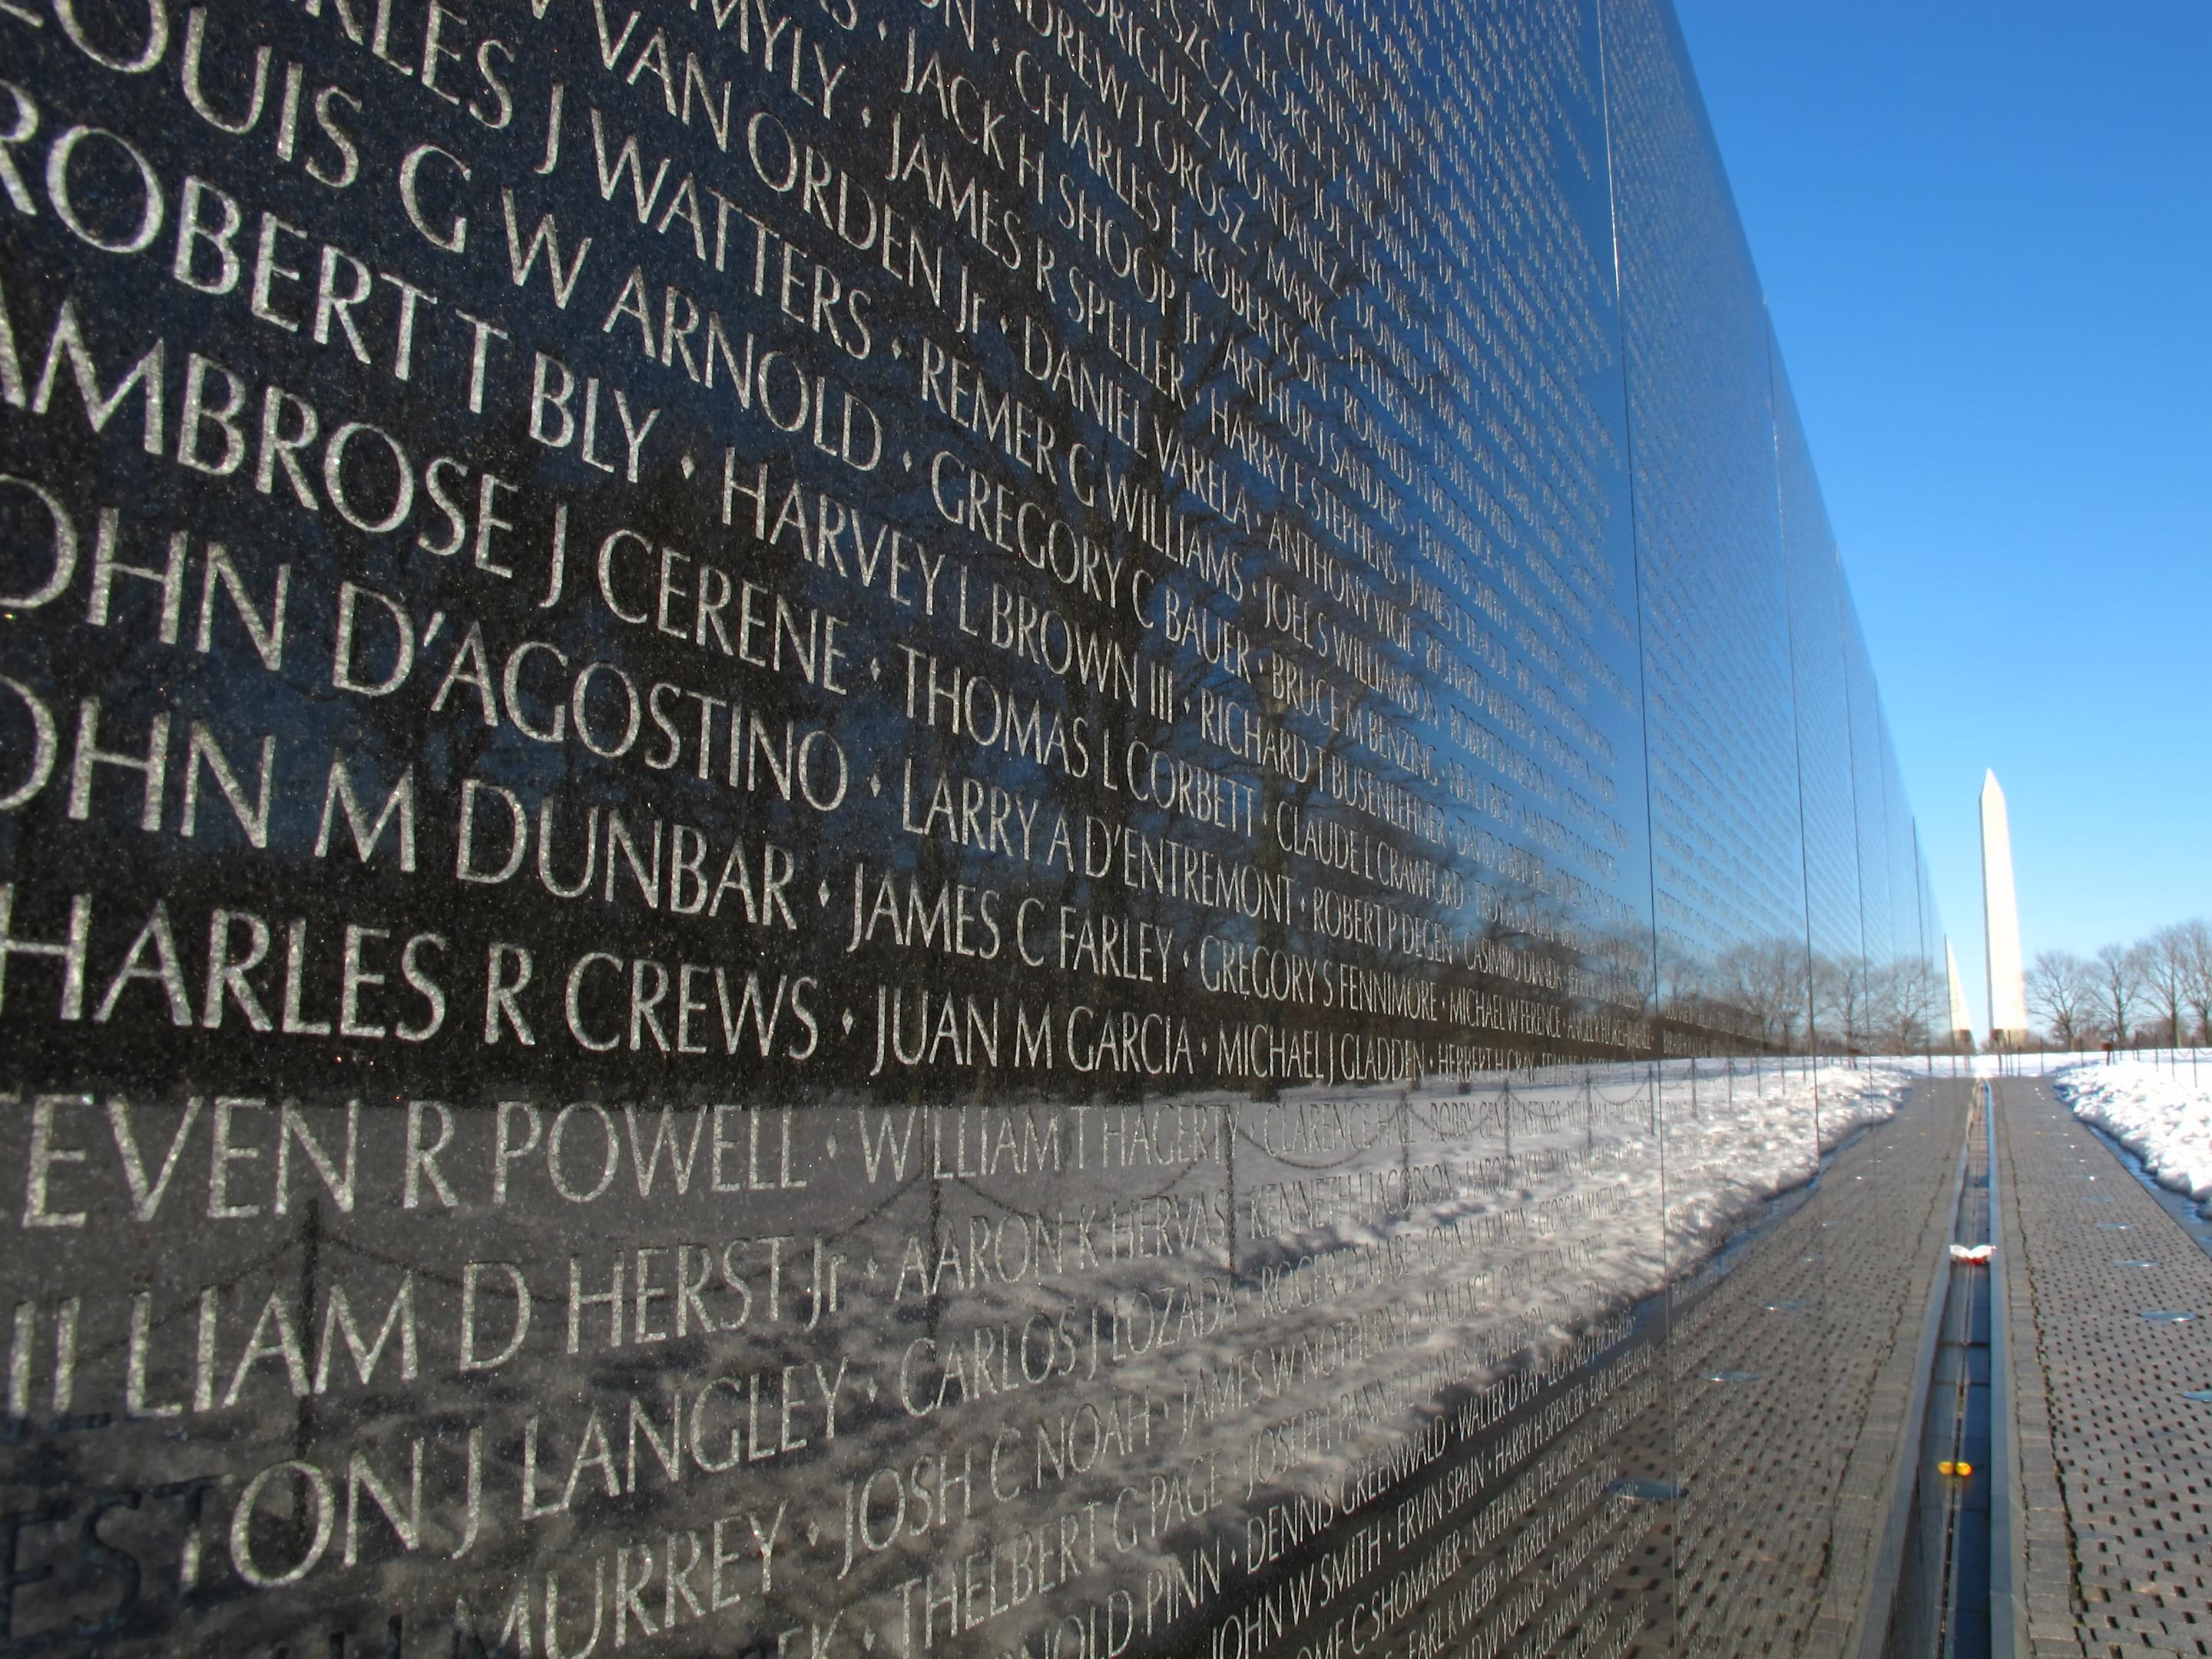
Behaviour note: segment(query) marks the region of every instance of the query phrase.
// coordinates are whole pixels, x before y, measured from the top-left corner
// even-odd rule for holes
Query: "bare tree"
[[[2212,925],[2201,917],[2180,924],[2179,929],[2185,950],[2187,964],[2185,977],[2185,1000],[2196,1018],[2192,1041],[2212,1035]]]
[[[1890,1015],[1892,1024],[1891,1051],[1899,1054],[1923,1052],[1931,1047],[1936,1006],[1936,981],[1932,963],[1917,953],[1896,963],[1892,975]]]
[[[2145,996],[2162,1022],[2165,1042],[2179,1043],[2183,1030],[2191,963],[2191,947],[2184,927],[2177,925],[2161,927],[2141,945]]]
[[[1814,971],[1817,1030],[1820,1044],[1830,1052],[1859,1053],[1866,1033],[1867,981],[1863,962],[1855,954],[1838,957],[1823,955],[1815,959]]]
[[[2039,953],[2026,975],[2026,998],[2029,1010],[2043,1021],[2063,1048],[2080,1048],[2091,1030],[2098,1001],[2098,981],[2090,964],[2074,952],[2053,949]]]
[[[1749,1013],[1758,1024],[1758,1039],[1761,1044],[1787,1048],[1797,1025],[1806,1018],[1809,994],[1807,957],[1802,942],[1784,939],[1741,943],[1722,953],[1712,965],[1710,991],[1726,1003]]]
[[[2128,1042],[2130,1024],[2143,994],[2147,952],[2143,945],[2109,944],[2099,948],[2094,965],[2096,1009],[2108,1035],[2115,1043],[2124,1045]]]
[[[1859,1028],[1865,1040],[1862,1047],[1872,1052],[1901,1053],[1899,1032],[1904,992],[1901,963],[1896,959],[1868,962],[1861,976],[1862,997],[1859,1012]]]

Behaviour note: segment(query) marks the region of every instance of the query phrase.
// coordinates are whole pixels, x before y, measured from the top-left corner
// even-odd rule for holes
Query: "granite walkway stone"
[[[2212,1404],[2185,1399],[2186,1392],[2212,1389],[2212,1261],[2040,1079],[1999,1081],[1995,1122],[2000,1181],[2000,1249],[2008,1253],[2006,1334],[2014,1379],[2014,1421],[2021,1481],[2030,1644],[2033,1653],[2106,1659],[2148,1653],[2212,1655]]]
[[[1814,1192],[1741,1255],[1711,1264],[1672,1291],[1673,1455],[1686,1494],[1675,1516],[1678,1651],[1719,1656],[1754,1654],[1843,1655],[1856,1651],[1880,1569],[1883,1532],[1896,1502],[1900,1451],[1919,1379],[1921,1328],[1944,1261],[1969,1094],[1965,1082],[1934,1079],[1914,1090],[1894,1116],[1855,1138],[1835,1155]]]

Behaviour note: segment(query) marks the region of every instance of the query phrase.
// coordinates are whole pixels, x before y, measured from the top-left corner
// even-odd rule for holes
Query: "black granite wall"
[[[0,1204],[9,1365],[0,1490],[0,1652],[1282,1655],[1802,1650],[1835,1582],[1829,1262],[1768,1310],[1792,1336],[1756,1370],[1705,1335],[1730,1265],[1813,1224],[1821,1158],[1898,1095],[1902,1073],[1844,1056],[1923,1052],[1939,1014],[1936,920],[1870,671],[1757,283],[1672,15],[1656,0],[1316,4],[1194,0],[0,0]],[[1824,1426],[1749,1474],[1714,1389],[1817,1396]],[[1720,1594],[1750,1551],[1777,1595]]]

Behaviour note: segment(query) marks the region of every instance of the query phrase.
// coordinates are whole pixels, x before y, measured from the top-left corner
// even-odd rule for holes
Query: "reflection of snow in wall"
[[[292,1444],[300,1400],[336,1414],[449,1568],[440,1587],[485,1636],[555,1607],[580,1653],[596,1606],[616,1618],[617,1576],[653,1563],[660,1610],[671,1562],[690,1559],[763,1629],[860,1629],[849,1652],[1089,1652],[1045,1642],[1074,1595],[1194,1626],[1199,1584],[1279,1529],[1233,1584],[1254,1580],[1288,1516],[1337,1518],[1362,1505],[1378,1540],[1396,1483],[1488,1423],[1455,1426],[1450,1408],[1517,1370],[1562,1377],[1619,1342],[1638,1301],[1699,1273],[1769,1200],[1813,1179],[1822,1152],[1894,1111],[1917,1067],[1725,1058],[1577,1067],[1471,1085],[1290,1090],[1265,1103],[1222,1091],[1146,1110],[1086,1103],[897,1108],[851,1100],[767,1117],[759,1139],[708,1119],[573,1110],[642,1168],[559,1211],[523,1201],[538,1175],[515,1158],[514,1204],[316,1210],[316,1263],[218,1233],[229,1265],[215,1303],[189,1278],[147,1293],[144,1335],[81,1344],[74,1406],[137,1399],[231,1430],[284,1479],[333,1481]],[[425,1363],[421,1393],[369,1383],[379,1360],[331,1346],[332,1310],[404,1305],[428,1334],[465,1330],[471,1368]],[[116,1433],[58,1436],[73,1487],[111,1487],[195,1466],[167,1419],[117,1414]],[[1631,1474],[1595,1414],[1528,1455],[1531,1471],[1573,1468],[1599,1498]],[[196,1629],[206,1650],[264,1652],[264,1601],[242,1595],[213,1606]],[[977,1629],[937,1647],[952,1574],[973,1571],[1006,1593],[977,1592]],[[479,1431],[469,1403],[489,1384],[532,1403],[522,1427]],[[1031,1158],[1025,1129],[1070,1123],[1081,1159]],[[1581,1401],[1638,1382],[1638,1359],[1591,1369]],[[364,1123],[363,1168],[393,1154],[396,1115]],[[336,1365],[310,1396],[301,1344],[318,1334]],[[308,1278],[323,1313],[279,1327]],[[455,1114],[456,1135],[491,1133],[492,1114]],[[311,1553],[339,1584],[334,1534]],[[1238,1273],[1224,1274],[1231,1217]],[[1034,1567],[1048,1536],[1054,1579]]]
[[[1994,1042],[2023,1041],[2027,1028],[2021,951],[2006,799],[1992,770],[1987,773],[1980,798],[1985,929],[1990,1028]]]

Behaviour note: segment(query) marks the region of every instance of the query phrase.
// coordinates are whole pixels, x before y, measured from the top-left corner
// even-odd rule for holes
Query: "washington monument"
[[[2023,969],[2006,799],[1993,771],[1986,772],[1979,801],[1980,812],[1989,1007],[1992,1046],[2012,1047],[2024,1043],[2027,1033]]]

